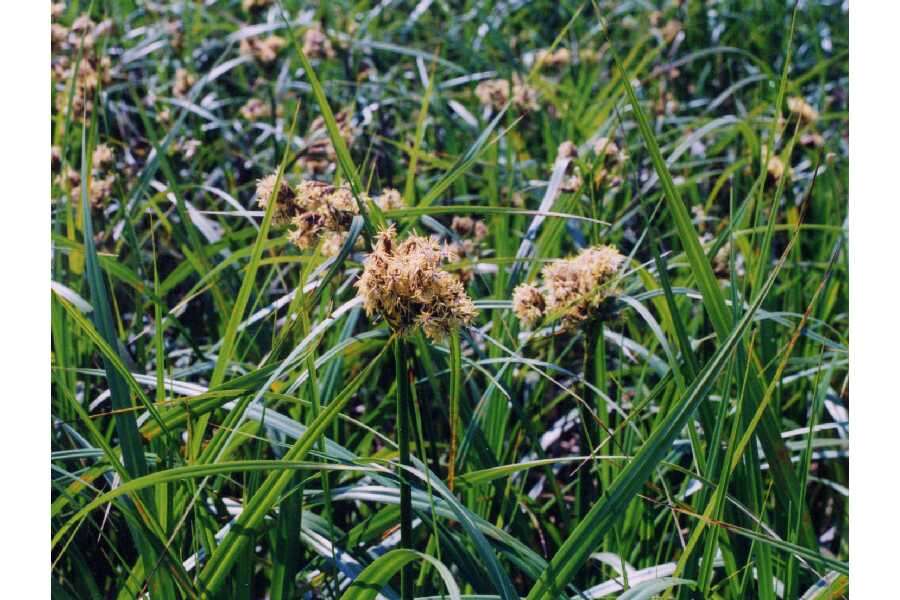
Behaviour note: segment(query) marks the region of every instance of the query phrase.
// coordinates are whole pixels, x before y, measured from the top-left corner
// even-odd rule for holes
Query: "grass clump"
[[[569,2],[386,3],[235,0],[222,3],[57,3],[52,12],[52,526],[54,596],[67,597],[251,598],[459,597],[606,598],[624,593],[691,598],[796,598],[818,588],[842,598],[848,590],[848,136],[847,12],[832,3],[663,2],[574,4]]]

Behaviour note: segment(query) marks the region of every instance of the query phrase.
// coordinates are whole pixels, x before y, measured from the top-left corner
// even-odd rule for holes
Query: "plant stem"
[[[459,404],[461,389],[461,353],[459,332],[455,329],[451,332],[450,347],[451,362],[450,360],[451,376],[449,422],[450,435],[448,465],[448,487],[453,492],[455,482],[459,411]]]
[[[395,341],[395,374],[397,386],[397,433],[400,463],[401,467],[400,478],[401,541],[400,548],[412,549],[412,514],[411,491],[405,467],[411,466],[409,443],[410,415],[411,395],[406,343],[402,338],[397,337]],[[401,596],[403,600],[412,600],[413,596],[414,580],[411,566],[407,564],[401,571]]]

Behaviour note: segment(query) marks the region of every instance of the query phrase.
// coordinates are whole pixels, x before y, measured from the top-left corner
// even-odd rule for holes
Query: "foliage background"
[[[97,84],[88,118],[67,100],[78,72],[54,69],[52,234],[52,527],[54,596],[273,597],[364,595],[397,595],[400,563],[413,560],[417,595],[462,594],[607,597],[624,593],[733,598],[823,597],[846,590],[848,518],[847,7],[835,2],[528,2],[289,2],[250,12],[236,2],[69,2],[55,22],[71,29],[81,13],[113,27],[90,46],[79,42],[53,54],[109,59],[109,80]],[[394,369],[387,326],[362,314],[352,287],[364,253],[348,244],[339,260],[293,248],[254,204],[255,181],[284,165],[284,177],[299,182],[315,119],[327,112],[352,114],[359,133],[325,180],[403,191],[408,207],[385,215],[403,230],[452,236],[453,215],[481,217],[490,231],[472,257],[450,268],[474,272],[467,288],[482,313],[475,326],[440,344],[417,335],[408,340],[415,370],[417,469],[404,475],[414,487],[416,555],[396,550],[399,522]],[[565,333],[550,318],[533,334],[522,331],[509,306],[514,283],[535,278],[542,265],[595,243],[612,243],[629,256],[614,317],[600,327]],[[538,110],[484,111],[473,92],[480,80],[522,75],[541,94]],[[576,192],[562,192],[552,176],[559,145],[566,139],[579,146],[578,167],[586,183]],[[592,183],[602,164],[590,148],[598,136],[611,137],[628,154],[615,182]],[[240,39],[270,33],[298,40],[265,65],[240,53]],[[102,142],[115,151],[111,192],[91,207],[93,150]],[[305,65],[299,51],[306,28],[320,22],[337,55]],[[601,55],[557,68],[535,67],[529,53],[554,46]],[[459,438],[453,494],[447,487],[451,413],[458,410]],[[801,96],[820,112],[813,124],[792,117],[786,99]],[[250,122],[239,110],[253,97],[269,105],[269,117]],[[759,156],[769,148],[788,168],[776,179]],[[178,68],[195,77],[186,95],[172,94]]]

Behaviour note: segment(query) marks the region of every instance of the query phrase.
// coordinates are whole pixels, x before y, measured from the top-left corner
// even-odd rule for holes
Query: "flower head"
[[[808,123],[812,123],[816,121],[819,115],[818,111],[814,108],[801,97],[790,97],[787,101],[789,111],[794,114],[797,115],[800,120]]]
[[[523,110],[535,110],[539,108],[537,91],[523,81],[520,75],[514,74],[512,78],[512,87],[507,79],[497,79],[482,81],[476,88],[475,93],[481,104],[499,110],[511,99],[514,105]]]
[[[780,180],[784,174],[786,169],[784,163],[780,157],[772,151],[772,154],[767,157],[767,152],[764,147],[761,151],[762,158],[766,163],[766,168],[770,177],[774,180]]]
[[[297,212],[294,192],[286,182],[283,176],[279,184],[279,188],[277,193],[275,193],[275,187],[277,174],[272,174],[257,181],[256,196],[258,205],[265,211],[274,197],[276,205],[273,212],[272,221],[275,225],[285,224],[290,221]]]
[[[544,68],[553,69],[564,67],[570,64],[572,59],[572,54],[570,50],[566,48],[559,48],[553,51],[545,49],[538,50],[535,55],[534,62]]]
[[[322,174],[334,169],[337,158],[337,153],[329,136],[323,119],[320,115],[310,124],[307,136],[307,148],[299,163],[302,169],[313,174]],[[347,110],[342,110],[335,117],[340,135],[348,147],[352,146],[356,138],[357,131],[352,122],[352,114]]]
[[[240,46],[240,50],[241,54],[253,56],[257,61],[266,64],[273,62],[280,51],[286,44],[284,39],[276,35],[272,35],[265,38],[248,37],[241,39]]]
[[[95,170],[105,169],[107,166],[111,165],[114,159],[114,155],[112,150],[107,144],[99,144],[94,149],[92,157],[92,165]]]
[[[175,73],[172,89],[173,95],[178,98],[183,98],[187,96],[191,88],[194,84],[196,80],[195,76],[188,72],[187,69],[182,68],[178,68]]]
[[[333,58],[335,54],[331,43],[320,27],[315,26],[308,28],[304,34],[303,52],[309,59],[316,59]]]
[[[380,196],[376,197],[375,202],[382,211],[387,211],[403,208],[403,200],[402,196],[398,190],[391,188],[385,188]]]
[[[373,251],[365,258],[363,274],[356,285],[368,316],[378,315],[385,319],[395,331],[405,335],[415,326],[421,326],[428,337],[441,341],[452,329],[471,323],[477,312],[462,283],[440,267],[447,258],[447,253],[435,240],[413,234],[401,242],[396,241],[396,230],[392,227],[379,233]]]
[[[253,10],[257,10],[265,8],[270,5],[272,0],[242,0],[242,7],[245,11],[249,12]]]
[[[244,104],[240,110],[240,115],[245,119],[249,121],[258,121],[256,120],[267,118],[271,116],[271,108],[269,104],[258,98],[251,98]]]
[[[512,303],[513,311],[525,327],[530,328],[545,314],[546,304],[545,299],[539,288],[533,285],[527,284],[521,284],[514,289]]]
[[[614,277],[625,258],[614,246],[604,245],[584,249],[573,258],[555,261],[542,268],[543,285],[539,288],[530,284],[521,285],[514,291],[513,310],[526,327],[530,326],[544,314],[555,313],[562,314],[564,328],[573,329],[581,322],[599,316],[605,301],[617,294],[613,285]]]

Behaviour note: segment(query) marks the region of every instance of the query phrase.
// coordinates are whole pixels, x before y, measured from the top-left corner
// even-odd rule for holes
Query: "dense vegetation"
[[[52,6],[52,585],[58,598],[528,597],[831,598],[848,594],[848,508],[847,7],[837,2],[646,1],[191,1],[76,0]]]

